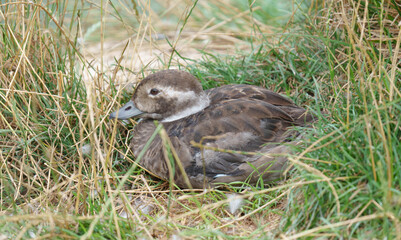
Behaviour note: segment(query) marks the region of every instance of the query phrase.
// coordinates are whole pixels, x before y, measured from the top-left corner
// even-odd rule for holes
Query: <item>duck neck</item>
[[[190,105],[182,110],[175,113],[174,114],[163,119],[162,122],[170,122],[178,120],[194,114],[201,111],[207,107],[209,106],[210,102],[208,95],[204,93],[202,93],[197,100],[195,104],[191,105]]]

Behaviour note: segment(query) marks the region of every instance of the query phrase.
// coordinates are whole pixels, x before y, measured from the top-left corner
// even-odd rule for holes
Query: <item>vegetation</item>
[[[318,1],[282,1],[288,4],[279,4],[275,1],[245,1],[229,0],[207,1],[102,1],[75,1],[10,1],[0,6],[0,239],[101,239],[162,238],[184,239],[201,238],[220,239],[243,238],[364,238],[392,239],[401,237],[401,87],[400,20],[401,6],[395,1],[362,0]],[[136,160],[128,150],[130,131],[136,122],[121,124],[108,120],[108,114],[131,95],[133,83],[149,73],[164,68],[181,68],[193,73],[206,88],[232,83],[245,83],[263,86],[290,96],[296,103],[307,107],[321,118],[312,128],[306,129],[305,140],[295,155],[288,156],[294,167],[289,178],[273,186],[227,187],[223,189],[197,190],[181,190],[153,177],[135,164]]]

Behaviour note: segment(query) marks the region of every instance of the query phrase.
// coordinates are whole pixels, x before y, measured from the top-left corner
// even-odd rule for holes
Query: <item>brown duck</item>
[[[296,142],[300,132],[291,128],[295,126],[304,126],[313,121],[313,117],[306,110],[296,105],[289,99],[278,94],[260,87],[248,85],[227,85],[203,91],[202,86],[194,76],[187,72],[175,70],[164,70],[150,75],[139,83],[131,100],[119,110],[111,114],[109,118],[126,119],[134,117],[143,118],[134,129],[130,146],[135,156],[139,154],[156,129],[154,120],[159,120],[165,129],[178,156],[180,162],[185,170],[185,175],[175,163],[174,182],[179,186],[184,188],[188,187],[201,188],[214,186],[219,183],[230,183],[240,181],[247,181],[253,185],[263,178],[265,183],[280,179],[287,166],[288,145]],[[140,162],[141,166],[163,179],[169,180],[169,167],[164,157],[162,139],[158,135],[153,141]],[[203,143],[204,149],[192,144]],[[248,154],[250,152],[258,152],[264,154]],[[231,151],[221,151],[220,149],[233,150]],[[248,152],[243,155],[242,151]]]

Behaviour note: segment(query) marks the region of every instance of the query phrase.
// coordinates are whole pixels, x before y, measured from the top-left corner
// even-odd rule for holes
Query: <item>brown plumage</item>
[[[188,73],[176,70],[164,70],[148,76],[139,84],[131,101],[118,111],[111,114],[110,118],[126,119],[132,117],[139,117],[144,118],[134,129],[130,146],[133,152],[137,156],[155,130],[154,120],[160,120],[169,136],[193,188],[200,188],[209,187],[219,183],[230,183],[236,181],[248,181],[254,184],[262,177],[265,182],[273,181],[281,178],[283,172],[287,166],[287,157],[285,156],[289,151],[289,145],[295,142],[300,133],[292,129],[293,126],[304,126],[313,121],[313,117],[302,108],[295,105],[291,100],[278,94],[260,87],[245,85],[228,85],[204,91],[195,77]],[[169,169],[163,154],[162,140],[158,135],[151,144],[140,162],[143,167],[163,179],[169,179]],[[174,178],[175,183],[181,187],[189,187],[185,181],[184,174],[176,166]],[[192,145],[193,142],[197,143],[201,142],[207,149],[201,149]],[[237,151],[265,153],[264,155],[246,154],[241,154]],[[230,152],[214,151],[215,148],[235,150]]]

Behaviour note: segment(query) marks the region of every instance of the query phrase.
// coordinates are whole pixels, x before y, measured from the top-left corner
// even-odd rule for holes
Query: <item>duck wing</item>
[[[285,112],[294,119],[297,125],[303,126],[316,120],[316,117],[309,113],[305,113],[305,109],[301,108],[294,104],[292,100],[282,95],[260,87],[250,85],[239,84],[235,85],[225,85],[220,87],[207,90],[206,91],[211,101],[211,106],[227,101],[227,100],[240,99],[259,100],[273,105],[278,107]]]
[[[234,85],[226,85],[219,87],[211,89],[205,91],[208,95],[211,101],[211,105],[217,104],[222,102],[222,101],[235,99],[246,98],[251,100],[255,99],[269,103],[278,106],[292,106],[294,105],[293,101],[279,94],[263,88],[257,86],[238,84]]]
[[[289,150],[280,144],[284,142],[291,142],[299,133],[289,128],[301,125],[302,121],[298,121],[299,117],[306,112],[303,108],[298,107],[289,101],[283,101],[284,106],[274,105],[268,102],[254,98],[250,99],[245,96],[227,100],[220,97],[220,101],[200,112],[178,122],[165,125],[168,135],[179,140],[179,147],[187,146],[190,150],[192,158],[188,160],[188,150],[180,158],[184,163],[186,172],[194,187],[203,187],[205,177],[210,182],[222,182],[245,181],[253,170],[252,165],[257,165],[256,169],[266,166],[262,172],[268,169],[273,169],[279,174],[265,174],[270,178],[280,176],[282,169],[286,163],[286,158],[276,158],[267,159],[255,154],[240,154],[239,151],[269,153],[281,153]],[[202,143],[207,149],[191,146],[191,142]],[[221,149],[233,150],[237,152],[227,151],[221,151]]]

